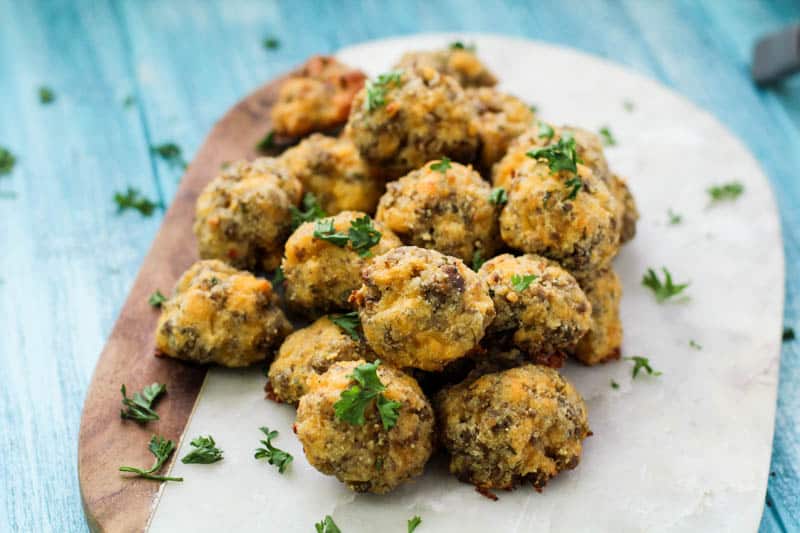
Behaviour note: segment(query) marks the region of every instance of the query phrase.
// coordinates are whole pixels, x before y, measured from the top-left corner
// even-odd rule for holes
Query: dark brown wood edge
[[[117,471],[120,464],[150,466],[153,459],[147,447],[152,434],[179,441],[188,422],[206,374],[206,368],[183,363],[172,359],[154,357],[154,332],[159,313],[146,302],[155,289],[170,290],[185,269],[198,259],[192,229],[195,201],[202,189],[219,171],[224,163],[256,156],[255,147],[270,129],[269,112],[276,98],[283,76],[257,90],[235,105],[214,127],[187,170],[151,247],[98,361],[84,402],[78,442],[78,474],[83,507],[88,526],[93,531],[145,531],[160,494],[161,483],[140,479],[126,479]],[[129,393],[153,382],[167,383],[167,394],[160,401],[157,408],[160,420],[141,426],[134,422],[120,420],[120,385],[126,383]]]

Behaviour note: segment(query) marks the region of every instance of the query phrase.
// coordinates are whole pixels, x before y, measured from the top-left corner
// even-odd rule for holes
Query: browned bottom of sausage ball
[[[388,430],[376,407],[379,398],[368,401],[363,412],[363,424],[357,425],[337,416],[336,405],[342,398],[342,393],[352,388],[356,381],[351,377],[365,361],[337,362],[326,372],[313,381],[310,391],[299,400],[295,430],[310,464],[322,473],[335,476],[355,492],[386,493],[412,478],[420,475],[433,450],[433,437],[434,421],[432,408],[414,379],[399,371],[385,365],[378,366],[377,375],[383,387],[382,401],[398,402],[397,417],[394,424]]]
[[[230,367],[240,367],[264,360],[291,330],[291,326],[278,306],[278,300],[269,281],[258,278],[247,272],[239,271],[217,260],[206,260],[195,263],[180,279],[171,298],[163,304],[156,332],[156,347],[159,354],[200,363],[213,363]]]
[[[620,358],[623,330],[619,312],[622,289],[619,279],[613,269],[608,269],[592,279],[580,282],[592,306],[592,325],[588,332],[571,352],[573,356],[584,364],[593,365]]]
[[[560,472],[578,465],[582,449],[582,441],[589,433],[586,408],[583,400],[574,387],[551,368],[530,365],[485,375],[472,382],[468,382],[440,391],[434,402],[443,445],[451,455],[450,471],[461,480],[475,485],[481,490],[510,489],[523,482],[530,482],[537,488],[543,487],[548,480]]]

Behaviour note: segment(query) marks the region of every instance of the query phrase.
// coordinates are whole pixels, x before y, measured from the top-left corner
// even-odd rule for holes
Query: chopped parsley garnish
[[[520,276],[519,274],[513,274],[511,278],[511,285],[513,289],[517,292],[521,292],[527,289],[534,280],[537,279],[537,276],[532,274]]]
[[[477,272],[485,262],[487,260],[483,258],[480,249],[476,249],[473,255],[472,260],[472,269]]]
[[[454,41],[448,46],[452,50],[464,50],[472,52],[476,52],[476,46],[474,43],[466,44],[460,41]]]
[[[623,101],[623,108],[628,112],[632,112],[635,108],[635,104],[630,100],[627,100]]]
[[[328,315],[329,319],[355,341],[360,341],[359,329],[360,325],[360,319],[357,311],[351,311],[351,312],[339,314],[334,314]]]
[[[14,167],[16,162],[15,156],[7,149],[1,146],[0,147],[0,176],[10,174]]]
[[[51,103],[55,100],[56,96],[53,90],[49,87],[45,86],[41,86],[38,90],[38,95],[40,103],[46,105]]]
[[[632,371],[632,377],[635,379],[641,370],[645,370],[648,375],[657,376],[661,376],[662,372],[654,370],[651,366],[648,358],[639,356],[634,356],[632,357],[625,357],[624,359],[628,360],[633,362],[634,364]]]
[[[382,235],[373,225],[370,217],[366,215],[352,221],[347,233],[336,232],[332,218],[316,220],[314,228],[313,237],[323,240],[340,247],[346,246],[349,242],[352,249],[358,253],[360,257],[364,258],[372,256],[370,249],[379,243]]]
[[[183,464],[210,464],[219,461],[223,459],[223,451],[216,447],[214,439],[210,436],[200,436],[191,441],[190,444],[195,449],[184,456],[181,460]]]
[[[374,400],[384,429],[389,430],[396,425],[399,414],[400,403],[388,400],[383,394],[386,388],[381,381],[377,373],[377,368],[381,363],[380,359],[372,363],[364,363],[356,367],[350,377],[357,383],[341,393],[340,398],[333,406],[336,418],[354,425],[365,425],[365,410]]]
[[[316,533],[341,533],[341,531],[335,523],[330,515],[326,515],[323,520],[315,524]]]
[[[349,241],[349,237],[347,234],[335,232],[334,221],[331,217],[327,219],[317,220],[315,223],[313,235],[314,238],[320,239],[340,247],[344,247]]]
[[[538,111],[538,106],[534,105],[535,104],[530,104],[529,106],[529,110],[533,113],[537,113]]]
[[[565,181],[565,186],[570,190],[564,200],[574,200],[579,192],[583,185],[581,179],[576,176]]]
[[[689,285],[689,283],[678,284],[674,284],[671,274],[665,267],[661,267],[664,274],[664,282],[661,281],[655,271],[651,267],[643,277],[642,285],[649,288],[653,291],[658,302],[662,303],[679,294],[685,290]]]
[[[130,399],[126,393],[126,385],[121,385],[122,404],[125,409],[121,409],[120,414],[121,418],[133,420],[140,423],[144,423],[155,420],[159,420],[158,414],[154,411],[153,406],[156,401],[162,394],[166,392],[166,384],[153,383],[144,387],[141,392],[135,392]]]
[[[127,95],[122,102],[123,108],[128,109],[134,106],[136,102],[136,98],[132,95]]]
[[[615,380],[611,379],[610,384],[613,389],[619,389],[620,386],[619,385]]]
[[[668,216],[668,220],[670,225],[677,225],[681,223],[682,221],[682,215],[677,213],[673,212],[671,208],[667,211]]]
[[[277,50],[280,46],[280,42],[277,38],[273,37],[267,37],[262,40],[262,45],[265,49],[270,50]]]
[[[140,468],[127,466],[120,466],[118,471],[133,473],[142,478],[159,481],[183,481],[183,478],[177,477],[168,477],[155,474],[163,466],[175,449],[175,443],[160,436],[153,435],[148,447],[150,451],[155,457],[155,461],[151,468],[145,470]]]
[[[309,192],[304,195],[302,202],[303,211],[294,206],[290,206],[292,228],[295,229],[304,223],[314,221],[325,217],[328,215],[319,204],[315,195]]]
[[[256,149],[260,152],[268,152],[275,148],[274,138],[275,134],[274,130],[270,130],[256,145]]]
[[[271,282],[274,287],[283,283],[285,279],[285,275],[282,266],[278,266],[273,275]]]
[[[566,133],[561,136],[557,143],[535,150],[527,152],[526,156],[536,159],[543,159],[547,161],[551,172],[557,172],[562,170],[566,170],[572,172],[576,172],[578,159],[576,145],[574,138],[570,135]]]
[[[176,167],[185,168],[187,164],[182,155],[182,149],[175,143],[170,142],[168,143],[164,143],[156,146],[152,146],[151,150],[155,153],[171,167]]]
[[[261,427],[260,430],[266,435],[266,439],[259,442],[265,447],[256,449],[254,455],[255,459],[267,458],[269,464],[276,466],[282,475],[293,460],[293,456],[287,452],[274,447],[271,441],[279,436],[279,431],[271,430],[267,427]]]
[[[702,350],[702,345],[699,344],[699,343],[692,339],[690,339],[689,342],[689,346],[694,349],[698,350]]]
[[[167,298],[162,294],[160,290],[157,289],[156,291],[152,293],[148,300],[149,305],[156,308],[160,308],[163,303],[167,301]]]
[[[599,129],[599,134],[601,137],[602,141],[605,146],[613,146],[617,144],[616,140],[608,127],[605,126]]]
[[[538,136],[540,138],[548,139],[549,140],[553,138],[554,134],[554,129],[548,124],[544,122],[540,121],[539,123]]]
[[[394,86],[399,86],[402,82],[402,72],[398,71],[391,72],[379,75],[375,81],[367,81],[366,86],[366,97],[364,103],[364,110],[371,111],[385,105],[385,99],[387,91]]]
[[[734,182],[727,183],[713,186],[707,189],[708,194],[711,196],[712,201],[734,200],[742,194],[744,190],[744,186],[739,182]]]
[[[120,213],[126,210],[131,209],[137,210],[141,214],[146,217],[150,217],[159,205],[148,198],[142,196],[138,189],[129,186],[125,193],[116,192],[114,196],[114,200],[117,205],[117,212]]]
[[[508,201],[508,195],[506,191],[503,187],[497,187],[492,189],[489,198],[490,203],[497,205],[505,205]]]
[[[418,525],[422,522],[422,520],[419,516],[415,516],[413,517],[407,521],[407,533],[413,533],[416,529]]]
[[[451,168],[451,161],[448,157],[444,156],[439,161],[430,165],[430,169],[441,173],[442,174],[446,174],[446,171]]]
[[[795,339],[795,332],[793,328],[789,327],[785,327],[782,334],[782,339],[784,342],[789,341],[791,341]]]

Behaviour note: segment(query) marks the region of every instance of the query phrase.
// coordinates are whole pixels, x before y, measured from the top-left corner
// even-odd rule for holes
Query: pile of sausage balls
[[[284,83],[271,113],[274,133],[296,143],[279,155],[229,164],[198,196],[194,229],[201,259],[185,273],[163,307],[156,335],[158,355],[235,368],[269,360],[267,398],[298,406],[294,428],[310,464],[359,492],[385,493],[420,474],[434,451],[447,454],[451,473],[486,495],[529,482],[538,490],[561,471],[577,467],[589,429],[584,399],[557,371],[567,357],[589,366],[620,358],[622,331],[619,314],[621,286],[611,264],[621,244],[633,238],[638,214],[626,182],[609,169],[599,136],[580,128],[541,123],[523,100],[495,89],[496,79],[470,48],[456,43],[445,50],[407,53],[392,70],[373,79],[329,57],[315,57]]]

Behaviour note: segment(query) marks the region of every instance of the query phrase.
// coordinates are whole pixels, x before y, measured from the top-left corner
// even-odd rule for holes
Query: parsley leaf
[[[533,104],[531,104],[528,106],[530,111],[535,114],[536,113],[538,112],[538,106]]]
[[[272,285],[275,286],[279,285],[283,283],[285,279],[285,275],[282,266],[278,266],[274,273],[273,277],[271,281]]]
[[[46,105],[52,103],[56,97],[54,91],[49,87],[45,86],[41,86],[38,90],[38,95],[40,103]]]
[[[544,122],[540,121],[539,123],[538,138],[552,139],[554,135],[554,129],[548,124]]]
[[[355,341],[360,341],[358,330],[360,326],[360,319],[357,311],[351,311],[351,312],[339,314],[334,314],[328,315],[329,320],[330,320],[340,328]]]
[[[657,376],[661,376],[662,372],[654,370],[651,366],[648,358],[639,356],[635,356],[631,357],[625,357],[624,359],[634,362],[634,366],[632,370],[632,377],[635,379],[641,370],[644,369],[648,375]]]
[[[538,277],[532,274],[520,276],[519,274],[513,274],[511,278],[511,284],[513,289],[517,292],[521,292],[528,288],[531,283]]]
[[[697,350],[702,350],[702,345],[701,345],[694,340],[690,338],[689,342],[689,346]]]
[[[605,126],[599,129],[599,131],[602,141],[605,146],[613,146],[617,144],[616,140],[608,127]]]
[[[156,308],[160,308],[163,303],[167,301],[167,298],[162,294],[160,290],[157,289],[156,291],[152,293],[148,300],[149,305]]]
[[[280,46],[280,42],[277,38],[273,37],[267,37],[262,40],[262,46],[267,50],[277,50]]]
[[[782,334],[782,339],[784,342],[793,340],[796,338],[794,329],[790,327],[785,327]]]
[[[526,156],[536,159],[543,159],[547,161],[551,172],[557,172],[563,170],[573,172],[577,172],[577,152],[575,140],[571,135],[564,133],[557,143],[535,150],[526,152]]]
[[[653,269],[649,268],[647,272],[643,277],[642,281],[642,285],[648,287],[653,291],[658,302],[662,303],[679,294],[685,290],[689,285],[689,283],[678,284],[674,284],[672,278],[671,273],[665,267],[661,267],[665,277],[663,283],[659,278]]]
[[[114,200],[117,205],[117,212],[120,213],[128,209],[134,209],[147,218],[152,215],[154,211],[159,205],[148,198],[141,195],[139,190],[129,186],[125,193],[116,192],[114,196]]]
[[[667,212],[669,219],[669,224],[672,225],[676,225],[681,223],[682,221],[682,215],[677,213],[675,213],[670,209],[669,208]]]
[[[152,480],[161,481],[183,481],[183,478],[177,477],[168,477],[155,474],[164,464],[175,449],[175,443],[160,436],[153,435],[148,447],[150,451],[156,458],[154,463],[150,469],[145,470],[140,468],[127,466],[120,466],[119,471],[124,472],[135,473],[139,477]]]
[[[210,436],[200,436],[191,441],[190,445],[195,448],[181,459],[182,463],[187,464],[208,464],[216,462],[223,459],[223,451],[217,448],[214,439]]]
[[[341,533],[341,531],[335,523],[330,515],[326,515],[323,520],[315,524],[316,533]]]
[[[380,359],[372,363],[364,363],[356,367],[350,377],[357,383],[341,393],[340,398],[334,405],[335,417],[353,425],[363,425],[365,421],[365,409],[375,400],[384,429],[389,430],[396,425],[399,414],[400,403],[386,399],[382,393],[386,388],[382,383],[377,373],[377,368],[381,363]]]
[[[16,159],[14,155],[7,149],[1,146],[0,147],[0,176],[6,175],[11,173],[15,165]]]
[[[309,192],[304,195],[302,202],[303,211],[294,206],[290,206],[292,229],[295,229],[305,222],[311,222],[327,216],[327,214],[319,204],[315,195]]]
[[[713,186],[707,189],[708,194],[711,196],[712,202],[727,200],[734,200],[742,194],[744,190],[744,186],[739,182],[735,181]]]
[[[497,205],[505,205],[508,201],[508,195],[506,191],[503,187],[497,187],[492,189],[489,198],[490,203]]]
[[[619,385],[615,380],[611,379],[610,384],[613,389],[619,389],[620,386]]]
[[[583,185],[582,181],[576,176],[569,179],[565,181],[565,186],[570,189],[569,192],[565,198],[565,200],[574,200],[579,192]]]
[[[141,392],[135,392],[131,398],[127,397],[125,384],[121,385],[122,405],[127,408],[120,411],[120,415],[122,419],[129,419],[140,423],[144,423],[154,420],[159,420],[159,416],[153,409],[153,405],[158,398],[166,391],[166,384],[153,383],[143,388]]]
[[[476,249],[473,255],[472,260],[472,269],[477,272],[486,261],[482,256],[480,249]]]
[[[417,527],[422,521],[422,519],[418,516],[414,516],[414,517],[408,520],[407,523],[407,533],[413,533]]]
[[[274,465],[278,468],[279,473],[283,474],[288,466],[293,460],[293,456],[287,452],[274,447],[270,441],[279,435],[278,431],[271,430],[267,427],[261,427],[260,430],[266,435],[266,439],[260,441],[264,448],[257,448],[254,455],[255,459],[267,458],[269,464]]]
[[[369,216],[365,215],[363,217],[353,220],[349,229],[348,234],[352,247],[362,258],[371,256],[370,249],[379,243],[382,235],[377,229],[375,229]]]
[[[274,148],[275,148],[274,137],[275,133],[272,129],[256,144],[256,150],[260,152],[268,152]]]
[[[460,41],[454,41],[448,46],[452,50],[465,50],[471,52],[476,52],[476,46],[474,43],[466,44]]]
[[[446,174],[446,171],[451,168],[451,161],[448,157],[444,156],[440,160],[430,165],[430,169],[436,171],[440,172],[442,174]]]
[[[631,112],[635,109],[635,105],[633,101],[629,100],[624,100],[623,103],[623,107],[627,112]]]
[[[132,95],[128,95],[123,99],[122,104],[125,109],[129,109],[134,106],[136,102],[136,98]]]
[[[177,167],[186,168],[187,164],[182,155],[182,149],[175,143],[170,142],[154,146],[151,147],[151,151],[155,153],[171,167]]]
[[[313,237],[319,239],[324,240],[339,247],[343,247],[349,242],[349,235],[342,233],[337,233],[334,227],[333,220],[332,218],[317,220],[314,227]]]
[[[399,86],[402,82],[402,72],[398,71],[391,72],[379,75],[375,81],[367,81],[366,86],[366,97],[364,103],[364,110],[371,111],[385,105],[385,99],[387,91],[393,86]]]

